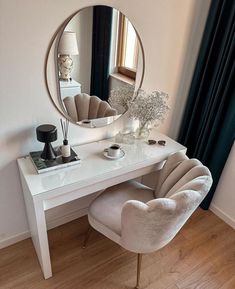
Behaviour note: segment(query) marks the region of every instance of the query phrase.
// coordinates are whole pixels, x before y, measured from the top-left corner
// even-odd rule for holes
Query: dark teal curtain
[[[235,4],[234,0],[212,0],[199,54],[192,81],[178,140],[188,148],[188,153],[189,157],[195,157],[201,160],[211,171],[213,178],[213,185],[209,193],[200,206],[204,209],[208,209],[220,177],[222,171],[234,141],[235,135],[235,69],[234,65],[235,53]]]
[[[91,77],[90,94],[98,96],[101,100],[107,100],[109,95],[109,69],[110,55],[111,43],[112,21],[112,14],[113,10],[111,7],[103,6],[94,6],[93,11],[93,27],[92,50],[92,58]]]

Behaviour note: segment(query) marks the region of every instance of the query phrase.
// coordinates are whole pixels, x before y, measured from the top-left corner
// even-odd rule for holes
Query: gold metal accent
[[[86,233],[83,243],[82,248],[85,249],[90,235],[92,230],[92,229],[90,225]]]
[[[139,289],[140,287],[139,288],[140,278],[141,266],[142,258],[142,254],[140,253],[138,253],[137,260],[137,279],[135,289]]]

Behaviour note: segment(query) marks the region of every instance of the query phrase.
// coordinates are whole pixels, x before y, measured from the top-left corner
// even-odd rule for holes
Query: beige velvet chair
[[[169,156],[160,173],[157,186],[155,190],[135,181],[128,181],[114,186],[107,189],[92,202],[89,208],[88,217],[90,225],[95,229],[127,250],[138,253],[137,272],[137,282],[135,288],[139,288],[140,272],[142,254],[156,251],[168,244],[175,236],[202,201],[208,192],[212,184],[211,172],[196,159],[190,159],[184,154],[179,152]]]
[[[77,121],[81,121],[83,120],[100,118],[105,117],[113,116],[117,115],[117,111],[110,106],[107,101],[102,101],[101,99],[96,96],[91,96],[85,93],[81,93],[73,97],[67,97],[63,99],[64,104],[67,112],[70,117],[77,122]]]

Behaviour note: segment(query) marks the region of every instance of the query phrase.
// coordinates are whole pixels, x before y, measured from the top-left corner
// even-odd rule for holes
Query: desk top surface
[[[155,131],[151,133],[151,138],[157,141],[162,139],[166,141],[166,146],[161,146],[157,144],[153,145],[148,145],[147,142],[139,140],[134,143],[136,144],[121,144],[122,149],[126,152],[123,158],[116,160],[107,159],[103,154],[103,150],[115,142],[114,139],[108,139],[73,147],[81,160],[81,163],[73,166],[39,174],[38,175],[29,157],[26,157],[18,159],[19,168],[33,197],[34,196],[69,185],[76,183],[84,187],[114,177],[161,162],[167,158],[171,154],[178,151],[186,151],[186,148],[180,144],[166,136]]]

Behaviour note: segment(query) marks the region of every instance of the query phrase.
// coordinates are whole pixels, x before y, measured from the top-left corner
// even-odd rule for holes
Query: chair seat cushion
[[[139,183],[135,181],[129,181],[114,186],[107,189],[99,196],[93,201],[89,208],[88,217],[90,222],[93,227],[99,226],[98,230],[108,237],[113,240],[114,238],[109,235],[113,233],[116,235],[121,236],[121,216],[122,208],[125,202],[129,200],[137,200],[146,203],[154,198],[154,191],[150,188]]]

